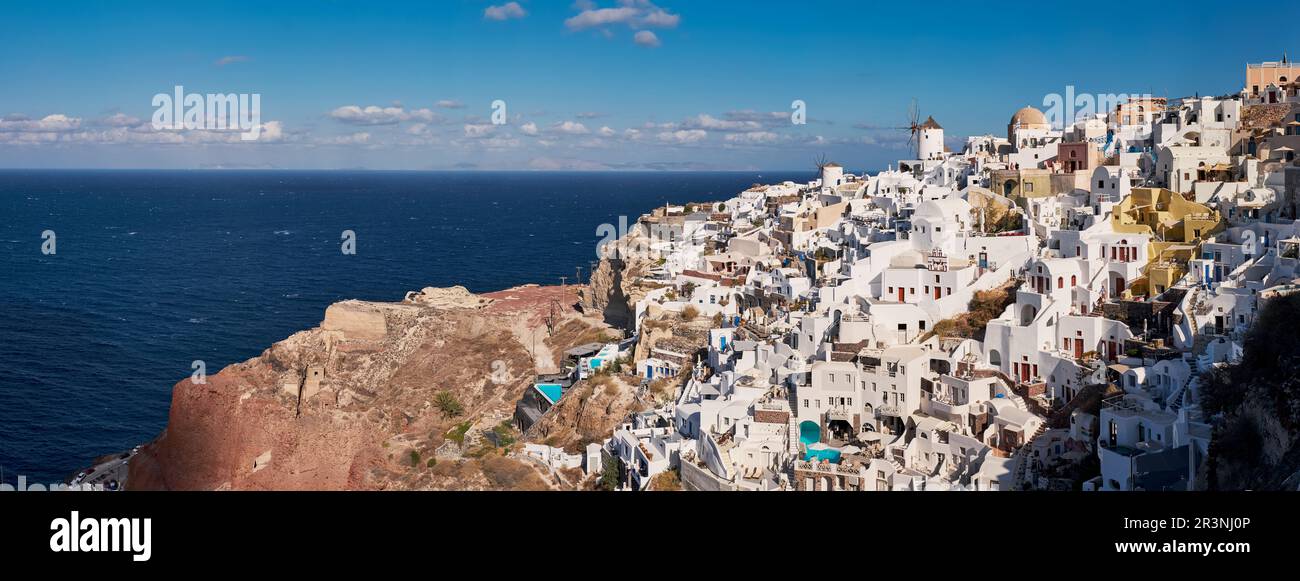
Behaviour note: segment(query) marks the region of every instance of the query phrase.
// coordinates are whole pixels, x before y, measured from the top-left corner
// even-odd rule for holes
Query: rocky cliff
[[[510,441],[508,423],[515,403],[538,372],[556,371],[561,352],[605,333],[605,323],[578,310],[577,288],[527,286],[478,296],[460,287],[416,291],[397,303],[346,301],[329,306],[320,327],[292,335],[251,360],[230,366],[200,382],[187,379],[175,385],[167,428],[133,460],[127,486],[131,489],[363,489],[554,488],[546,473],[504,456]],[[483,438],[499,432],[505,439]]]
[[[1300,295],[1295,294],[1269,300],[1263,304],[1258,318],[1246,337],[1242,362],[1215,369],[1201,376],[1201,407],[1212,420],[1213,436],[1198,484],[1212,490],[1300,490],[1300,375],[1300,327],[1294,323],[1300,316]]]

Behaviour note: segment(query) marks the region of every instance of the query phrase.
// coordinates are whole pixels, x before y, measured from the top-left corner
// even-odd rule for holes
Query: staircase
[[[1007,395],[1007,399],[1011,401],[1015,407],[1022,411],[1030,411],[1024,398],[1013,392]]]
[[[886,456],[890,463],[895,469],[896,472],[901,474],[906,470],[905,466],[900,462],[897,459],[892,453],[887,453]]]
[[[1172,394],[1166,401],[1166,408],[1170,411],[1176,413],[1181,410],[1185,396],[1193,380],[1196,377],[1194,373],[1189,379]]]
[[[1015,481],[1015,490],[1023,489],[1023,485],[1025,484],[1031,458],[1030,457],[1034,442],[1047,430],[1047,422],[1045,421],[1039,425],[1038,429],[1027,439],[1026,443],[1016,450],[1014,455],[1015,461],[1014,473]]]

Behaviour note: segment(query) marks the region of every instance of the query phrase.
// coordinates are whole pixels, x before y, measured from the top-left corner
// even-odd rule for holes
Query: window
[[[1077,286],[1077,277],[1076,275],[1072,275],[1071,280],[1071,285],[1072,287]]]

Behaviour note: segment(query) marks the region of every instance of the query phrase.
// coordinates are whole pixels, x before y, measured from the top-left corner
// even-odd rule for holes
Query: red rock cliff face
[[[531,384],[535,371],[554,371],[559,352],[590,338],[573,328],[602,332],[603,323],[572,310],[578,298],[573,287],[525,287],[476,296],[461,288],[424,290],[399,303],[342,302],[329,307],[321,327],[295,334],[248,361],[230,366],[200,384],[187,379],[175,385],[167,428],[133,460],[127,486],[131,489],[207,490],[222,489],[326,490],[449,488],[462,487],[427,466],[450,427],[469,420],[477,428],[490,428],[509,418],[520,395]],[[450,392],[465,410],[453,418],[438,405],[440,392]],[[567,336],[549,336],[547,319],[568,330]],[[461,470],[464,487],[476,486]]]

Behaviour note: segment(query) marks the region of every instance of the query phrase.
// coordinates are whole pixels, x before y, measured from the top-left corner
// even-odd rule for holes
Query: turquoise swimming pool
[[[804,421],[799,425],[800,435],[800,442],[806,446],[820,441],[820,427],[816,422],[810,421]]]
[[[539,392],[552,404],[554,404],[559,401],[563,393],[562,386],[558,384],[540,383],[535,385],[535,389]]]
[[[840,462],[841,458],[841,454],[840,450],[829,448],[824,448],[820,449],[808,449],[805,455],[805,460],[809,461],[818,462],[822,460],[826,460],[836,464]]]

